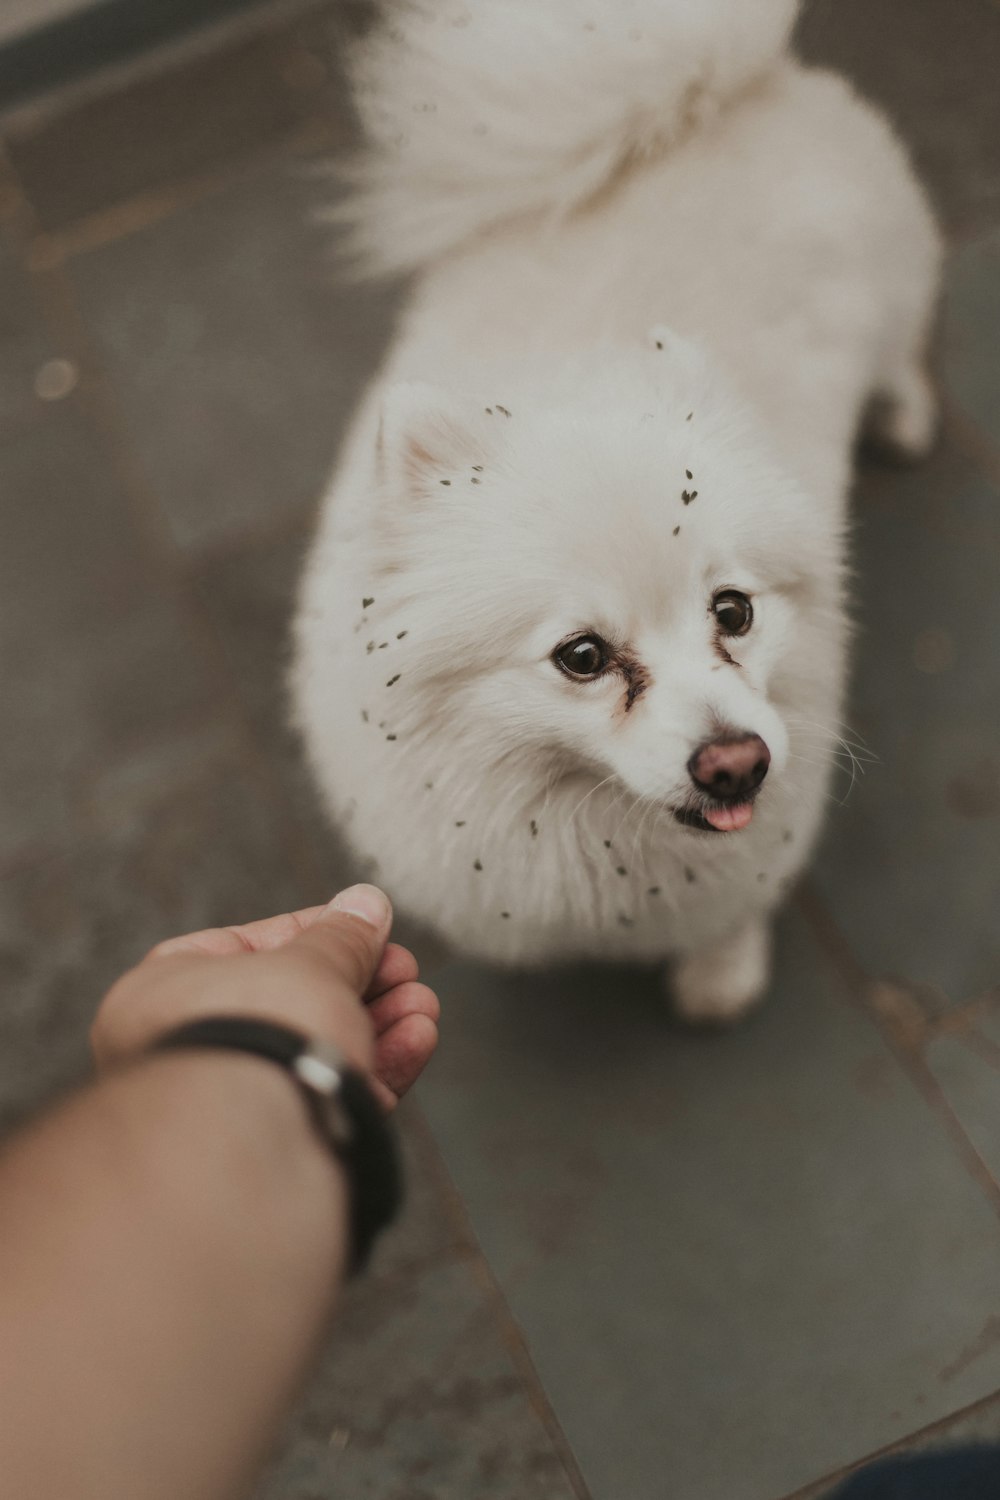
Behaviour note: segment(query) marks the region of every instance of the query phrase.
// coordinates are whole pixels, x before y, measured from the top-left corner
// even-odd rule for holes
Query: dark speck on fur
[[[407,629],[397,633],[396,639],[399,640],[403,639],[408,633]]]
[[[538,833],[538,825],[536,820],[532,819],[530,822],[530,829],[532,837],[536,837]]]
[[[386,684],[387,687],[390,687],[400,680],[401,674],[397,674],[388,680]]]
[[[691,491],[685,490],[682,493],[682,500],[685,505],[689,504],[697,497],[698,491],[694,490]]]
[[[758,883],[762,883],[766,881],[766,872],[759,872],[756,877]]]
[[[479,473],[483,473],[483,465],[473,465],[473,472]]]
[[[480,478],[473,476],[471,479],[471,483],[477,485],[481,483]]]
[[[611,840],[604,840],[604,847],[609,850],[611,849]]]
[[[386,649],[390,643],[388,641],[379,644],[378,649]]]
[[[454,826],[457,828],[461,828],[466,826],[466,820],[460,820],[455,822]]]
[[[500,915],[504,919],[510,919],[510,912],[506,911],[502,911]]]
[[[677,536],[681,530],[680,525],[677,525],[673,530],[673,536]]]
[[[616,872],[619,876],[623,876],[623,877],[627,875],[627,869],[622,866],[617,866]]]
[[[496,409],[506,417],[510,418],[512,414],[507,408],[497,403]]]
[[[368,654],[372,653],[376,647],[376,643],[373,641],[371,641],[367,643],[366,650]]]
[[[793,838],[793,834],[791,830],[785,830],[783,833],[783,842],[787,844],[791,842]]]
[[[693,479],[693,472],[686,468],[685,473],[686,477],[689,481]]]
[[[362,608],[366,609],[375,602],[374,597],[368,597],[362,599]]]
[[[687,415],[685,420],[688,421],[692,420],[694,413],[690,411]]]
[[[484,869],[483,868],[482,862],[478,859],[474,861],[473,869],[480,872]]]
[[[650,896],[658,896],[661,892],[661,888],[658,886],[650,887],[647,893]]]
[[[433,782],[425,782],[425,789],[429,791],[433,789],[434,786]]]
[[[685,876],[688,883],[694,883],[697,877],[694,871],[689,867],[685,867]]]
[[[386,735],[386,740],[391,742],[397,740],[397,735],[393,733]]]
[[[445,487],[450,486],[451,481],[447,479],[443,479],[438,482]]]
[[[632,927],[634,924],[633,919],[622,913],[619,913],[618,920],[619,924],[625,927]]]
[[[361,710],[361,716],[362,722],[367,723],[369,722],[369,715],[367,710]]]

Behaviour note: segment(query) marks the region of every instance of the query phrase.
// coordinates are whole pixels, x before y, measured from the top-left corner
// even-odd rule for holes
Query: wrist
[[[352,1273],[364,1269],[377,1236],[396,1215],[403,1195],[398,1153],[392,1132],[372,1091],[369,1079],[329,1043],[312,1039],[295,1028],[246,1015],[223,1014],[203,1017],[182,1025],[158,1039],[156,1050],[236,1051],[265,1061],[292,1083],[308,1110],[319,1138],[346,1170],[350,1191],[350,1266]]]
[[[128,1115],[120,1128],[145,1141],[142,1148],[152,1159],[152,1171],[163,1173],[167,1194],[174,1195],[177,1180],[193,1176],[196,1195],[200,1184],[224,1183],[233,1221],[268,1225],[260,1248],[283,1258],[294,1244],[297,1276],[320,1268],[332,1287],[345,1274],[348,1255],[349,1183],[345,1168],[320,1139],[305,1102],[291,1080],[266,1060],[235,1051],[190,1050],[142,1054],[104,1081],[108,1109]]]

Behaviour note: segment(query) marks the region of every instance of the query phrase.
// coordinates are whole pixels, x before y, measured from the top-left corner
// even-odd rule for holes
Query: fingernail
[[[329,904],[328,909],[355,915],[376,928],[381,928],[387,923],[390,913],[390,907],[388,899],[380,889],[369,884],[357,884],[337,894]]]

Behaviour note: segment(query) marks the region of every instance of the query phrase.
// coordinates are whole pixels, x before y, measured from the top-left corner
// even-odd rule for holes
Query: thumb
[[[392,909],[388,897],[374,885],[358,884],[340,892],[287,947],[310,952],[320,957],[359,998],[365,993],[380,963],[392,925]]]

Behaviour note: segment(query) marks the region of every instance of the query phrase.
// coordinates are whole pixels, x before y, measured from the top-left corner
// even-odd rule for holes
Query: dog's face
[[[379,459],[383,495],[378,544],[387,586],[406,625],[411,658],[406,697],[414,728],[449,730],[458,753],[496,762],[512,756],[534,767],[540,780],[564,774],[613,778],[639,797],[667,805],[681,822],[704,831],[737,831],[750,823],[755,798],[786,771],[797,684],[838,650],[839,539],[763,452],[746,419],[701,379],[679,395],[618,382],[606,402],[506,405],[407,386],[394,391],[383,418]]]

